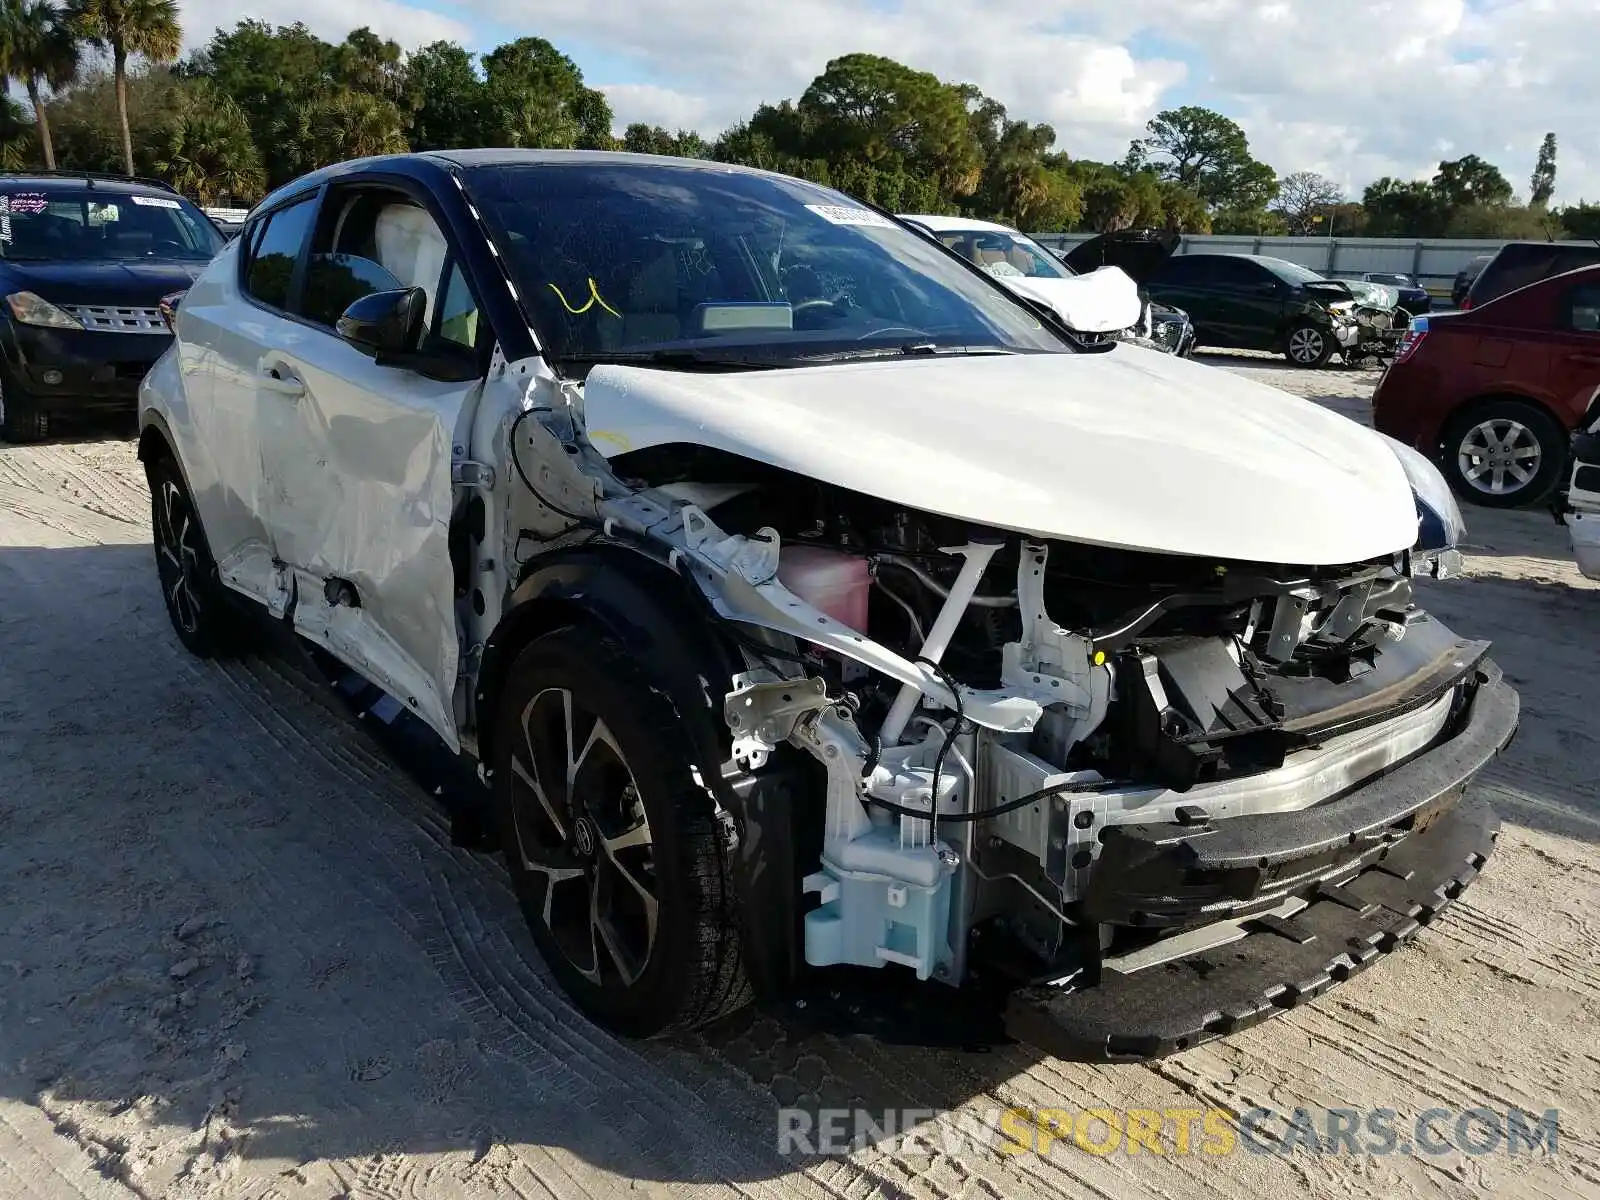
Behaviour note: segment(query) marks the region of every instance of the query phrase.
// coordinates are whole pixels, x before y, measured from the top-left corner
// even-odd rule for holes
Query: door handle
[[[281,368],[274,363],[263,361],[259,367],[256,379],[257,385],[263,390],[272,392],[291,398],[299,398],[305,394],[305,384],[297,378],[278,374]]]

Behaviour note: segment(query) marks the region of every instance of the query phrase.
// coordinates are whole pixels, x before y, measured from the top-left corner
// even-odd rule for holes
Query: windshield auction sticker
[[[152,197],[136,195],[129,197],[136,206],[172,209],[180,209],[181,205],[178,201],[166,198]]]
[[[846,206],[807,204],[807,209],[833,224],[840,225],[872,226],[894,228],[894,223],[881,215],[868,209]]]

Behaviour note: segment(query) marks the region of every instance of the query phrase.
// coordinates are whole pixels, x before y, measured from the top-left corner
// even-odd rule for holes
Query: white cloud
[[[410,49],[444,39],[468,43],[474,39],[471,26],[455,18],[390,0],[318,0],[317,4],[302,0],[178,0],[187,51],[207,44],[217,29],[232,29],[240,20],[260,20],[276,26],[303,22],[315,35],[334,42],[342,41],[351,30],[363,26]]]
[[[669,131],[707,129],[711,103],[708,97],[646,84],[609,84],[601,87],[611,105],[616,129],[620,130],[634,122],[663,127]],[[710,126],[720,129],[730,122],[711,120]]]

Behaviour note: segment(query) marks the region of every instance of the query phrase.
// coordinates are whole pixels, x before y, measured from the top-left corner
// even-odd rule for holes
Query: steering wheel
[[[859,341],[885,334],[900,332],[916,336],[929,337],[933,336],[926,330],[912,327],[889,325],[870,330],[855,339]]]
[[[177,256],[182,256],[187,252],[185,247],[174,240],[162,239],[153,242],[146,252],[146,257],[156,257],[166,253]]]
[[[795,329],[815,328],[816,326],[802,323],[803,314],[811,313],[823,318],[843,318],[846,313],[840,297],[808,299],[792,305],[792,320]]]

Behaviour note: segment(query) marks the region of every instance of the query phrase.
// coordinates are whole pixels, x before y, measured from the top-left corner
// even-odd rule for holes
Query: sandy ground
[[[1014,1047],[976,1054],[809,1035],[762,1016],[676,1043],[620,1044],[573,1015],[530,946],[497,861],[452,847],[440,812],[314,689],[271,660],[211,665],[187,658],[171,635],[153,578],[144,482],[124,437],[0,449],[0,1172],[0,1197],[242,1197],[252,1200],[519,1196],[570,1200],[627,1195],[794,1197],[1407,1197],[1600,1195],[1600,592],[1576,576],[1559,529],[1544,514],[1471,512],[1471,578],[1431,587],[1428,603],[1459,628],[1489,637],[1524,698],[1525,728],[1486,784],[1507,826],[1483,879],[1412,945],[1317,1002],[1239,1036],[1148,1067],[1085,1067]],[[1151,1108],[1394,1108],[1402,1127],[1429,1108],[1561,1109],[1558,1153],[1425,1156],[1093,1154],[1059,1144],[1047,1158],[974,1149],[869,1149],[835,1160],[778,1154],[774,1108],[786,1103],[990,1111],[1001,1106]],[[1220,362],[1364,419],[1372,371],[1304,372],[1237,355]]]

